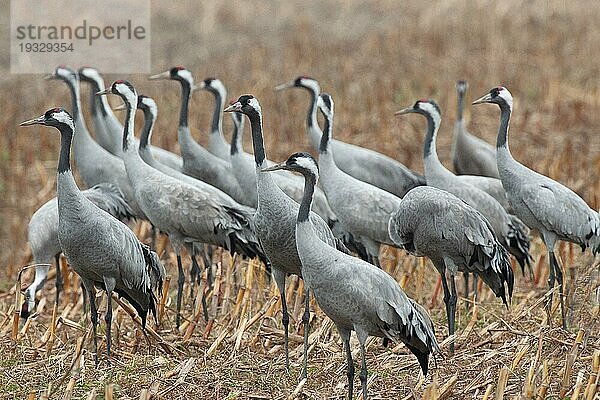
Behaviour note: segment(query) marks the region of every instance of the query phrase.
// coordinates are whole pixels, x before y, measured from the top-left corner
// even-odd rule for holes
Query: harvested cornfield
[[[511,90],[516,102],[511,124],[511,150],[517,160],[573,189],[595,210],[600,209],[600,90],[599,69],[600,5],[593,1],[477,1],[413,2],[343,0],[331,2],[265,3],[233,0],[222,4],[190,1],[152,4],[152,64],[156,74],[178,64],[192,71],[197,81],[213,75],[225,82],[231,99],[248,92],[260,99],[264,116],[265,143],[270,160],[282,161],[295,151],[311,151],[304,124],[308,98],[304,92],[273,93],[273,86],[303,74],[314,76],[336,101],[335,138],[382,152],[422,174],[423,120],[394,117],[393,113],[420,98],[434,98],[441,107],[443,117],[437,150],[448,167],[456,102],[454,87],[456,79],[469,80],[468,100],[474,100],[501,83]],[[309,339],[308,380],[299,381],[302,359],[303,282],[295,277],[288,278],[287,302],[291,314],[290,373],[284,371],[283,331],[278,290],[262,264],[215,249],[211,266],[214,283],[208,286],[206,272],[190,298],[191,283],[186,281],[182,327],[175,330],[176,258],[164,235],[153,241],[149,223],[130,223],[140,240],[153,245],[168,271],[163,298],[159,298],[159,325],[151,321],[145,335],[129,303],[120,299],[113,313],[111,367],[105,362],[105,296],[98,294],[100,367],[94,368],[89,317],[84,314],[79,279],[61,258],[65,284],[58,309],[54,309],[54,267],[38,298],[36,314],[25,323],[18,318],[22,291],[34,280],[26,225],[34,210],[55,195],[59,137],[48,128],[24,129],[17,125],[55,106],[70,107],[69,93],[63,85],[42,80],[40,76],[9,75],[7,43],[1,43],[2,99],[0,150],[0,355],[0,398],[131,399],[314,399],[345,398],[347,387],[345,356],[337,329],[312,300]],[[396,279],[406,293],[430,312],[443,353],[430,362],[430,373],[423,378],[415,358],[402,344],[384,348],[379,338],[368,339],[368,383],[370,399],[542,399],[546,398],[599,399],[600,382],[599,259],[573,245],[561,243],[557,252],[566,272],[566,301],[569,329],[562,330],[556,293],[548,292],[548,259],[543,242],[532,233],[533,280],[515,267],[516,288],[508,309],[482,285],[478,298],[459,298],[455,355],[449,355],[445,311],[435,268],[428,261],[385,246],[380,257],[382,267]],[[152,83],[142,74],[122,76],[108,75],[105,80],[129,79],[139,91],[156,99],[159,110],[153,144],[178,152],[176,129],[180,93],[174,82]],[[498,127],[498,111],[495,107],[466,108],[469,131],[493,144]],[[212,97],[197,92],[191,101],[190,122],[192,133],[201,144],[206,144],[213,104]],[[206,295],[210,320],[203,320],[201,293]],[[549,294],[556,296],[550,315],[545,306]],[[355,361],[361,359],[357,341],[352,340]],[[232,124],[225,118],[225,133],[229,141]],[[85,115],[89,119],[86,88],[83,94]],[[0,10],[8,17],[8,4],[2,4]],[[250,138],[245,136],[246,151],[251,149]],[[184,257],[184,270],[189,271],[189,258]]]

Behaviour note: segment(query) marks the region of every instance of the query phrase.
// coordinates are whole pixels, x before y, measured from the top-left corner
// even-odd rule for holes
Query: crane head
[[[124,80],[117,80],[108,88],[104,90],[97,92],[96,95],[100,95],[115,94],[119,96],[125,103],[128,108],[136,108],[138,103],[137,98],[137,93],[135,89],[132,84],[128,81]]]
[[[222,81],[217,78],[209,77],[200,82],[199,84],[193,87],[193,90],[206,90],[216,95],[219,94],[222,98],[226,98],[227,92],[224,85],[223,85]]]
[[[318,81],[312,78],[305,75],[301,75],[303,76],[299,76],[295,79],[282,84],[278,85],[273,90],[278,91],[290,88],[302,88],[313,92],[318,95],[320,92],[320,87]]]
[[[248,94],[249,95],[243,95],[238,98],[238,100],[231,102],[229,106],[224,109],[223,112],[240,112],[247,115],[249,114],[256,113],[261,114],[261,108],[259,103],[257,99],[252,95]]]
[[[81,81],[92,83],[98,83],[102,82],[103,87],[103,80],[99,72],[96,68],[89,66],[81,66],[78,71],[78,75]]]
[[[476,100],[471,104],[493,103],[499,105],[500,107],[507,106],[512,110],[513,102],[513,98],[509,90],[502,86],[498,86],[491,89],[487,94]]]
[[[148,110],[152,115],[156,116],[157,112],[157,107],[156,103],[153,98],[150,97],[142,94],[141,93],[138,97],[138,101],[137,105],[138,109],[144,110],[144,111]]]
[[[36,118],[25,121],[19,124],[20,126],[41,125],[51,126],[58,128],[65,125],[71,128],[71,132],[74,126],[72,116],[63,108],[58,107],[47,110],[43,115]]]
[[[78,76],[75,70],[68,66],[64,65],[60,65],[55,68],[54,72],[45,76],[44,79],[60,79],[64,81],[68,81],[72,79],[77,79]]]
[[[416,113],[427,116],[432,116],[430,117],[441,119],[441,115],[440,108],[434,100],[428,99],[421,99],[416,101],[414,105],[411,107],[406,108],[399,111],[395,112],[395,115],[402,115],[410,113]]]
[[[328,117],[331,118],[333,117],[334,103],[331,96],[327,93],[321,93],[318,98],[317,103],[317,105],[323,114]]]
[[[304,152],[298,152],[291,155],[286,161],[261,170],[261,172],[269,172],[279,170],[286,170],[300,173],[301,174],[306,177],[313,177],[316,183],[319,174],[317,162],[311,154]]]

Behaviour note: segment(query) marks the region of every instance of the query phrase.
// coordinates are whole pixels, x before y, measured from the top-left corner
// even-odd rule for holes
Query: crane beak
[[[48,74],[43,77],[44,80],[49,80],[56,79],[56,77],[57,77],[55,73],[50,73],[52,74]]]
[[[396,115],[402,115],[411,113],[415,112],[414,108],[410,107],[398,111],[393,114]]]
[[[261,172],[269,172],[279,170],[286,169],[286,163],[284,162],[277,164],[270,167],[265,168],[260,171]]]
[[[97,96],[106,95],[111,93],[111,88],[106,88],[105,90],[99,91],[94,94]]]
[[[18,125],[23,126],[27,126],[39,124],[45,124],[45,119],[44,115],[42,115],[38,117],[33,119],[22,122]]]
[[[206,85],[204,81],[203,81],[197,85],[195,85],[192,87],[192,91],[201,90],[205,89],[206,87]]]
[[[283,83],[279,85],[275,86],[274,91],[279,91],[294,87],[295,85],[294,81],[288,81],[290,82]]]
[[[240,112],[242,107],[241,103],[238,101],[232,104],[231,104],[222,111],[224,112]]]
[[[150,80],[169,79],[170,79],[170,72],[168,71],[166,71],[164,72],[150,76],[147,78]]]
[[[476,100],[472,103],[474,105],[479,104],[486,103],[490,102],[491,98],[491,96],[489,93]]]

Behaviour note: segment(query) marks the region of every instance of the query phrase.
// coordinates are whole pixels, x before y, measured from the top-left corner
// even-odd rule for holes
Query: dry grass
[[[283,4],[233,0],[221,5],[190,0],[173,4],[153,4],[153,67],[158,72],[180,63],[193,70],[197,79],[216,75],[228,85],[231,97],[250,92],[260,98],[265,115],[266,144],[271,159],[279,160],[300,149],[309,149],[303,124],[307,98],[303,92],[273,93],[272,86],[304,72],[317,78],[333,96],[337,104],[336,137],[382,151],[417,170],[422,170],[420,158],[424,123],[418,119],[394,119],[392,112],[426,96],[437,99],[446,117],[439,138],[440,153],[447,161],[454,108],[454,80],[464,78],[470,81],[469,96],[474,99],[499,82],[512,90],[516,108],[511,129],[513,154],[523,162],[575,189],[594,209],[600,208],[599,71],[600,6],[594,1],[516,1],[492,2],[485,0],[398,4],[392,0],[319,2]],[[58,139],[54,131],[16,129],[18,123],[56,105],[70,105],[64,84],[43,82],[37,77],[11,75],[0,83],[4,95],[0,117],[0,257],[3,267],[0,291],[0,398],[41,398],[50,390],[52,398],[138,398],[151,392],[159,398],[245,399],[250,398],[341,398],[345,393],[344,360],[339,337],[328,319],[316,308],[311,323],[312,342],[308,382],[298,388],[301,341],[299,298],[293,278],[290,282],[289,301],[293,310],[292,370],[288,376],[283,369],[281,322],[274,284],[266,279],[261,266],[217,254],[214,269],[221,262],[220,291],[209,294],[214,323],[208,333],[202,317],[191,334],[172,332],[171,288],[159,334],[171,353],[151,339],[151,346],[122,308],[114,319],[115,355],[112,368],[94,369],[87,342],[82,342],[90,324],[83,319],[76,280],[73,276],[58,310],[56,336],[49,352],[54,287],[50,281],[42,291],[39,312],[16,341],[11,339],[15,280],[22,265],[27,264],[26,223],[34,210],[54,194]],[[579,398],[593,398],[587,383],[598,380],[600,325],[593,289],[598,283],[598,261],[567,246],[561,246],[560,257],[570,268],[568,282],[571,328],[567,333],[556,327],[559,321],[556,309],[549,325],[543,307],[546,265],[542,243],[536,238],[533,244],[537,283],[518,276],[514,299],[508,311],[484,289],[478,304],[467,312],[461,300],[456,356],[439,359],[427,379],[420,378],[415,361],[403,347],[383,349],[377,339],[368,345],[371,398],[503,398],[529,397],[576,397],[572,391],[579,386]],[[407,293],[425,306],[430,303],[436,276],[432,267],[387,248],[382,258],[385,268],[403,284]],[[177,150],[174,124],[179,95],[175,83],[149,83],[142,74],[129,76],[140,92],[155,96],[160,107],[156,143]],[[470,130],[492,142],[499,114],[493,106],[470,109]],[[203,144],[213,102],[207,94],[198,93],[192,103],[192,129]],[[439,298],[430,308],[440,340],[445,336],[445,315]],[[175,274],[173,255],[168,251],[161,254],[170,274]],[[23,284],[31,282],[31,270],[23,273]],[[191,318],[194,311],[190,300],[185,315]],[[7,66],[7,50],[0,57]],[[7,4],[0,8],[7,16]]]

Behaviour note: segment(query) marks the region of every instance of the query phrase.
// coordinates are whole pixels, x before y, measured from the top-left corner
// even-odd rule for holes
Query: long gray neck
[[[462,90],[458,90],[457,93],[457,100],[458,98],[457,107],[457,112],[456,121],[458,122],[462,122],[463,118],[464,106],[464,100],[465,92]]]
[[[211,90],[211,92],[215,97],[215,105],[212,118],[211,129],[212,134],[218,133],[218,134],[222,135],[222,129],[223,115],[222,111],[225,107],[226,93],[222,93],[218,90]]]
[[[427,179],[431,179],[437,177],[442,177],[452,173],[446,169],[440,161],[437,154],[436,145],[437,134],[441,120],[439,118],[435,118],[428,113],[424,114],[427,120],[427,132],[425,137],[423,150],[424,164],[424,168]]]
[[[332,137],[332,120],[331,116],[322,111],[322,115],[324,116],[324,127],[322,133],[319,149],[319,153],[327,153],[331,151],[330,141]]]
[[[244,121],[244,117],[240,118],[237,114],[233,116],[234,122],[234,129],[230,149],[230,155],[233,156],[239,153],[243,152],[243,139]]]
[[[305,182],[303,196],[299,209],[297,220],[297,224],[300,224],[304,222],[308,221],[311,207],[313,199],[314,191],[316,183],[316,177],[313,175],[308,173],[304,174]]]
[[[266,166],[266,157],[265,153],[263,136],[262,127],[262,117],[260,113],[255,110],[251,110],[247,115],[250,121],[252,135],[252,139],[254,155],[255,162],[257,170],[262,169],[263,165]]]
[[[316,91],[309,87],[304,87],[309,91],[310,95],[310,101],[308,113],[307,118],[307,126],[309,130],[316,128],[318,128],[317,113],[317,100],[319,93],[315,92]]]
[[[135,153],[135,146],[133,130],[134,129],[135,113],[137,106],[133,104],[130,104],[128,99],[124,98],[123,99],[125,102],[127,109],[125,123],[124,125],[122,149],[123,149],[123,153],[128,153],[130,152]]]
[[[140,142],[139,146],[141,150],[145,149],[150,145],[153,126],[155,121],[156,117],[151,110],[147,107],[143,108],[144,118],[144,125],[141,132]]]
[[[59,161],[57,171],[60,174],[71,170],[70,163],[70,155],[71,145],[73,137],[73,130],[71,127],[64,125],[60,125],[59,129],[61,133],[61,145],[60,150]]]
[[[191,94],[191,88],[190,83],[186,80],[180,80],[181,85],[182,89],[181,94],[181,104],[179,120],[179,127],[188,127],[188,118],[189,102]]]
[[[78,78],[74,75],[69,78],[66,82],[70,90],[72,103],[72,113],[74,121],[83,120],[81,112],[80,91]]]
[[[508,134],[510,119],[512,111],[510,106],[507,104],[501,104],[500,107],[501,112],[500,117],[500,124],[498,132],[496,146],[497,150],[505,150],[510,153],[508,142]]]
[[[98,96],[95,94],[101,90],[95,80],[89,80],[90,85],[90,99],[89,103],[91,115],[97,116],[100,111],[102,114],[101,106],[101,102],[104,96]]]

